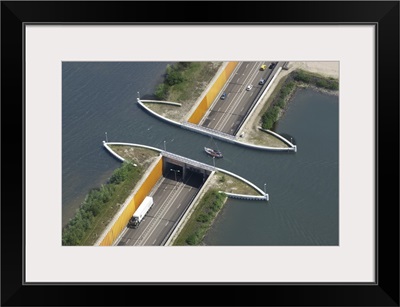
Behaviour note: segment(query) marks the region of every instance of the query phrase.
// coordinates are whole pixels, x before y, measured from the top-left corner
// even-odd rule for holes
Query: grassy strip
[[[67,246],[72,245],[93,245],[117,212],[130,194],[133,189],[142,176],[143,170],[141,166],[134,167],[132,163],[124,162],[121,167],[115,170],[107,183],[99,188],[95,188],[90,190],[81,206],[77,211],[75,215],[63,230],[62,235],[62,244]]]
[[[142,168],[147,168],[159,155],[160,157],[160,152],[151,149],[138,147],[134,147],[127,145],[108,145],[112,150],[124,159],[133,163],[138,163],[144,167]]]
[[[213,175],[215,176],[215,180],[213,183],[213,187],[221,191],[232,193],[257,196],[262,195],[258,191],[248,184],[241,180],[228,174],[226,174],[221,172],[217,172]]]
[[[157,87],[154,94],[158,99],[183,103],[181,102],[195,101],[201,94],[204,89],[204,85],[209,83],[215,75],[222,63],[222,62],[178,62],[174,64],[167,66],[165,81]]]
[[[211,225],[217,215],[222,208],[226,200],[227,196],[223,193],[219,193],[218,190],[213,189],[208,191],[202,198],[200,202],[196,207],[194,211],[189,220],[179,234],[173,245],[175,246],[200,245],[207,231]]]
[[[286,79],[280,90],[279,94],[275,96],[272,102],[266,111],[262,114],[261,120],[262,128],[267,129],[272,129],[274,125],[279,119],[283,113],[286,108],[288,102],[297,88],[304,85],[309,86],[313,86],[320,89],[337,91],[339,87],[339,80],[331,77],[325,77],[321,75],[312,73],[299,69],[292,72]]]

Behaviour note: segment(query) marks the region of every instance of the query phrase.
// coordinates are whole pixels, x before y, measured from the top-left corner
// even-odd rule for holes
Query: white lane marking
[[[241,110],[242,112],[244,110],[244,106]]]
[[[240,90],[234,97],[230,103],[228,105],[231,112],[227,113],[224,113],[225,116],[221,116],[221,117],[216,123],[213,128],[213,129],[221,131],[223,131],[225,126],[228,126],[232,113],[235,113],[236,108],[240,105],[241,99],[246,95],[247,91],[243,90]],[[251,65],[251,69],[250,73],[246,76],[242,86],[244,86],[247,84],[251,84],[254,80],[257,74],[258,74],[258,70],[257,67],[261,64],[258,64],[262,62],[252,62]],[[235,98],[237,98],[236,102]],[[251,92],[250,97],[252,94]]]
[[[246,67],[247,68],[249,64],[246,64],[245,68]]]
[[[219,112],[221,108],[219,108],[218,110]]]
[[[167,226],[169,223],[170,222],[166,222],[165,226]]]
[[[156,242],[156,238],[153,243],[154,245]]]
[[[161,204],[160,203],[160,208],[157,212],[158,216],[154,223],[147,225],[145,232],[146,232],[143,238],[142,242],[139,243],[139,245],[146,245],[147,239],[148,241],[156,229],[161,223],[162,219],[165,215],[170,209],[181,193],[184,189],[186,184],[183,182],[178,182],[180,183],[176,183],[165,199],[164,198]],[[192,175],[190,175],[188,179],[189,180],[190,179]]]
[[[180,202],[177,207],[178,209],[181,205],[181,204]]]
[[[240,78],[239,79],[238,77],[237,82],[239,82]]]

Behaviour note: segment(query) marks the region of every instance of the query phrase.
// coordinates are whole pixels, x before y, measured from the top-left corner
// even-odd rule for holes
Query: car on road
[[[262,66],[261,64],[260,70],[264,71],[266,69],[266,65],[264,63]]]
[[[246,89],[248,91],[250,91],[252,89],[253,85],[248,85]]]
[[[228,95],[224,92],[221,96],[220,98],[221,100],[225,100],[226,96]]]
[[[273,62],[269,65],[269,69],[273,69],[277,64],[277,62]]]
[[[261,79],[259,82],[259,85],[263,85],[265,83],[265,79]]]

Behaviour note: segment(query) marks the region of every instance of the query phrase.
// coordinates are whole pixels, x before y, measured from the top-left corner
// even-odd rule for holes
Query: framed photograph
[[[214,306],[399,306],[399,218],[398,177],[399,143],[399,1],[366,1],[332,2],[328,1],[184,2],[119,2],[3,1],[1,5],[2,47],[2,132],[1,304],[5,306],[46,306],[195,305]]]

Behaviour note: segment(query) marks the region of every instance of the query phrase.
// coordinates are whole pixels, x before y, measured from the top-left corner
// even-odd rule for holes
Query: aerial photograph
[[[273,59],[260,61],[126,62],[112,62],[68,61],[62,63],[62,215],[60,220],[62,231],[61,245],[66,246],[325,246],[339,246],[339,61],[294,61]]]

